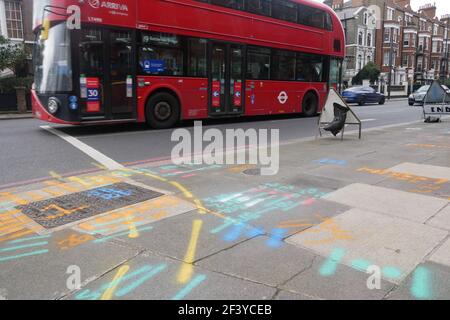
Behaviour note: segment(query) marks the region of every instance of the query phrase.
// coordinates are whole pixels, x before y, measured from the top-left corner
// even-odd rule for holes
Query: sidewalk
[[[21,119],[25,119],[32,118],[33,117],[31,112],[24,113],[6,112],[0,112],[0,120],[6,120]]]
[[[260,176],[255,166],[176,166],[166,163],[142,165],[118,171],[101,171],[94,174],[65,178],[51,172],[52,179],[41,183],[0,191],[0,295],[7,299],[307,299],[450,299],[450,121],[434,124],[420,123],[369,131],[359,141],[355,135],[348,135],[343,142],[331,137],[288,144],[280,147],[280,173],[275,176]],[[367,284],[370,275],[364,272],[371,266],[378,267],[382,274],[381,288],[370,290]],[[70,265],[81,270],[82,287],[69,289],[67,285]]]

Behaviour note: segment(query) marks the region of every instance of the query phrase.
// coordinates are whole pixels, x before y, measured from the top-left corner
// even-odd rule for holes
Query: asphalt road
[[[66,175],[97,169],[92,159],[62,139],[41,128],[45,123],[32,119],[0,121],[0,189],[18,184],[23,184],[50,177],[50,172]],[[138,162],[161,160],[170,157],[171,151],[175,143],[170,142],[173,129],[167,130],[152,130],[143,125],[128,124],[123,125],[87,127],[53,126],[59,130],[76,138],[121,164],[130,164]],[[210,120],[203,123],[205,129],[214,127],[222,131],[231,128],[280,129],[280,142],[315,136],[317,130],[317,118],[306,118],[299,116],[276,116],[272,117],[264,117],[227,120]],[[389,102],[383,106],[374,105],[361,107],[357,106],[353,109],[363,122],[363,129],[411,122],[420,120],[422,115],[422,108],[408,106],[406,100],[398,100]],[[180,125],[191,131],[193,123],[188,122]]]

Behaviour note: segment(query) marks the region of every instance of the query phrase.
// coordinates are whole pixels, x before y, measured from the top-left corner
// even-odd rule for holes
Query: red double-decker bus
[[[45,121],[63,124],[77,124],[127,122],[146,122],[154,128],[170,128],[180,120],[295,113],[313,116],[322,110],[330,86],[339,86],[342,62],[345,54],[345,42],[343,28],[337,16],[329,7],[309,0],[114,0],[34,0],[35,29],[37,36],[34,59],[35,69],[35,82],[32,94],[34,117]],[[67,26],[66,8],[73,4],[81,9],[81,27],[73,30]]]

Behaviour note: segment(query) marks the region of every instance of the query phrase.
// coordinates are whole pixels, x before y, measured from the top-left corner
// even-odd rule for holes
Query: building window
[[[358,34],[358,45],[362,46],[363,44],[363,32],[360,31]]]
[[[14,1],[5,1],[5,12],[7,32],[8,38],[17,39],[23,39],[22,11],[21,7],[20,2]]]
[[[384,32],[384,41],[385,43],[389,43],[390,41],[390,29],[386,28]]]
[[[384,54],[383,58],[383,62],[384,66],[389,66],[389,51],[385,51]]]
[[[370,33],[368,33],[367,38],[367,46],[372,46],[372,34]]]
[[[368,13],[366,13],[368,12],[364,13],[364,25],[368,25]]]
[[[387,20],[390,21],[394,20],[395,9],[389,8],[387,10]]]

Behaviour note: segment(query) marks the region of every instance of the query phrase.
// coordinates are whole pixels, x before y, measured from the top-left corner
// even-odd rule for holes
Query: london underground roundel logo
[[[88,0],[89,3],[92,8],[97,9],[100,7],[100,0]]]
[[[289,97],[288,96],[286,92],[284,91],[280,92],[280,93],[278,97],[278,100],[280,104],[285,104],[288,100]]]

